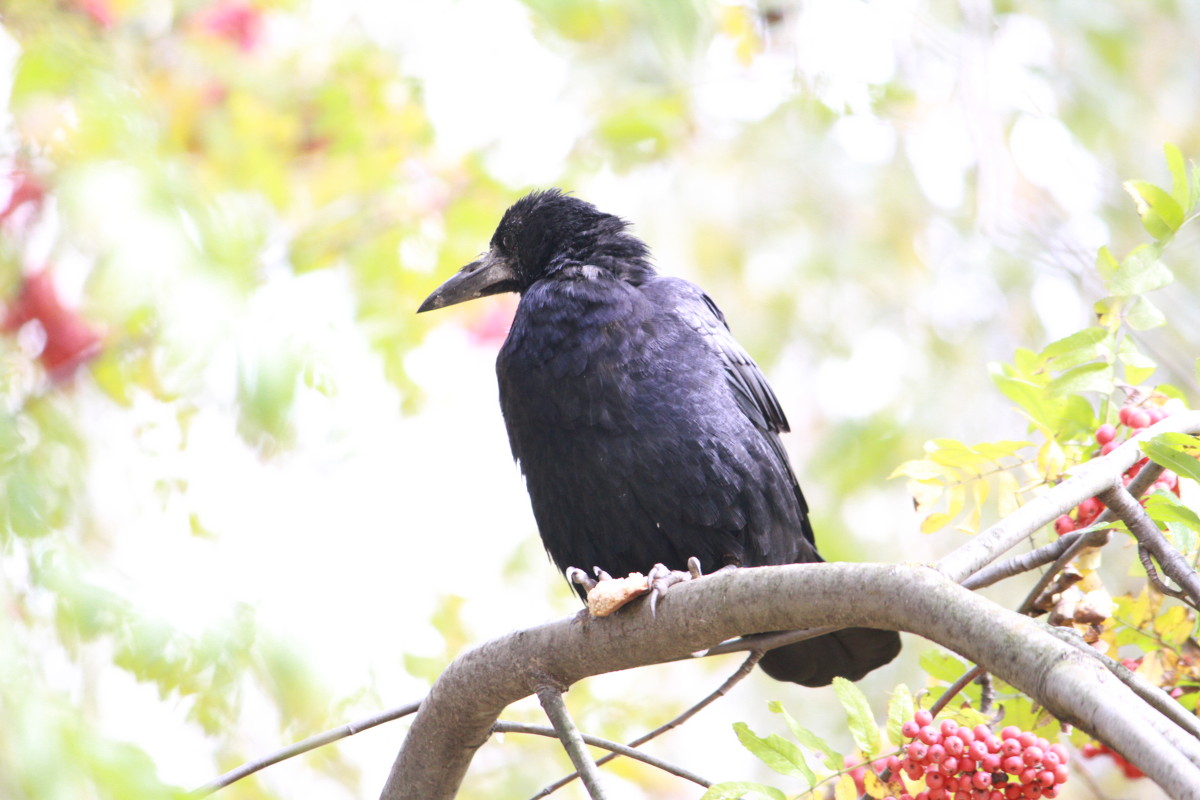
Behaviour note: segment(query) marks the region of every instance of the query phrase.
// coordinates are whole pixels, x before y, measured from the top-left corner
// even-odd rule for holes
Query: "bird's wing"
[[[760,428],[776,433],[790,431],[786,417],[774,393],[757,365],[732,335],[723,314],[711,298],[698,287],[686,281],[667,278],[677,296],[677,310],[692,328],[702,335],[703,340],[719,357],[724,367],[727,380],[734,392],[742,411]]]
[[[802,535],[814,548],[810,560],[821,560],[815,549],[815,538],[808,515],[808,506],[778,434],[790,430],[786,417],[773,391],[755,362],[733,336],[722,313],[711,298],[693,283],[677,278],[661,278],[658,282],[674,301],[676,311],[720,360],[726,378],[740,409],[753,424],[763,431],[781,469],[786,471],[795,494],[801,516]]]

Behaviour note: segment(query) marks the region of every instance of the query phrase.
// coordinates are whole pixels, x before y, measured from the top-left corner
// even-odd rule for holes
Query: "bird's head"
[[[627,223],[619,217],[602,212],[593,205],[555,189],[531,193],[521,198],[506,211],[492,237],[488,250],[436,289],[420,306],[418,313],[448,306],[489,295],[507,292],[523,292],[535,283],[572,264],[591,264],[609,270],[619,277],[636,282],[642,276],[652,271],[646,260],[647,250],[642,242],[625,231]]]

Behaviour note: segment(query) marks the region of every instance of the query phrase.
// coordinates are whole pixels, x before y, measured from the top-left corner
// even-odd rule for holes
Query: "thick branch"
[[[549,677],[567,686],[585,677],[680,658],[746,632],[824,626],[865,626],[910,631],[950,648],[1040,701],[1051,712],[1119,750],[1175,798],[1200,798],[1200,744],[1147,705],[1101,665],[1052,635],[1039,623],[1006,610],[958,586],[935,569],[907,565],[845,564],[805,564],[749,569],[708,577],[672,588],[653,621],[644,607],[634,607],[610,617],[581,621],[576,616],[506,635],[462,655],[445,670],[419,710],[383,791],[384,800],[453,798],[475,751],[485,741],[502,708],[535,692]]]

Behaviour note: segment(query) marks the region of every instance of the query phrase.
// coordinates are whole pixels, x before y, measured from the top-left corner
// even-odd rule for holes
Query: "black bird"
[[[554,189],[527,195],[507,209],[485,253],[437,288],[420,307],[419,313],[496,293],[518,292],[522,298],[497,362],[501,406],[515,460],[521,465],[544,546],[559,569],[600,567],[614,575],[648,571],[656,562],[681,571],[693,555],[706,573],[729,565],[756,566],[819,561],[806,504],[778,434],[789,429],[784,413],[757,366],[732,336],[719,309],[701,289],[684,280],[658,275],[645,244],[629,232],[626,221]],[[774,678],[810,686],[827,685],[836,675],[855,680],[894,658],[901,646],[896,632],[854,627],[769,651],[760,664]]]

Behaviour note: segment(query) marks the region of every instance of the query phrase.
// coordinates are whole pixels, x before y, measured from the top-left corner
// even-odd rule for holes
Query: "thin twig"
[[[537,696],[545,712],[552,723],[564,748],[567,752],[592,800],[606,800],[606,795],[601,782],[597,765],[585,748],[583,738],[566,708],[561,687],[545,684],[537,688]]]
[[[200,798],[209,796],[220,789],[267,767],[387,722],[395,720],[414,713],[420,708],[421,700],[385,711],[367,718],[349,723],[338,728],[315,735],[292,745],[240,766],[224,774],[190,793],[192,797]]]
[[[962,583],[965,588],[975,590],[992,585],[1000,581],[1055,561],[1080,538],[1088,539],[1085,546],[1096,547],[1107,543],[1109,536],[1109,529],[1087,531],[1087,533],[1077,532],[1068,533],[1055,541],[1034,550],[992,565],[974,574]]]
[[[587,745],[608,750],[616,754],[623,755],[694,783],[705,788],[711,787],[712,782],[683,768],[623,744],[587,734],[581,734],[582,741]],[[497,721],[491,730],[497,733],[522,733],[538,735],[558,739],[558,732],[550,727],[503,721]]]
[[[755,634],[739,637],[725,641],[705,651],[702,655],[706,657],[728,653],[758,650],[766,651],[779,647],[831,633],[842,629],[842,626],[822,626],[824,627],[802,629],[791,631],[782,631],[773,633]]]
[[[1050,583],[1078,554],[1091,545],[1089,537],[1080,537],[1064,550],[1048,570],[1043,573],[1017,609],[1017,613],[1030,614],[1034,609],[1035,604]]]
[[[978,679],[981,689],[981,694],[979,711],[984,714],[988,714],[991,710],[995,696],[995,689],[991,674],[985,671]]]
[[[630,742],[627,746],[631,748],[637,747],[665,733],[682,724],[713,702],[727,694],[733,687],[747,676],[762,658],[764,651],[752,651],[735,672],[719,687],[707,696],[668,722]],[[580,773],[576,772],[562,778],[547,786],[529,799],[534,800],[548,796],[578,777]],[[596,761],[597,766],[602,766],[622,754],[614,751]]]
[[[1137,549],[1138,557],[1151,583],[1160,594],[1187,602],[1186,593],[1168,586],[1159,575],[1150,553],[1144,546],[1138,544]]]
[[[1166,576],[1176,583],[1187,595],[1183,600],[1194,608],[1200,608],[1200,577],[1192,570],[1183,556],[1163,535],[1134,496],[1124,486],[1114,485],[1097,496],[1123,520],[1140,545],[1150,552],[1161,567]]]
[[[977,665],[965,673],[945,690],[929,709],[930,714],[935,716],[961,691],[971,682],[985,673],[985,669]]]

